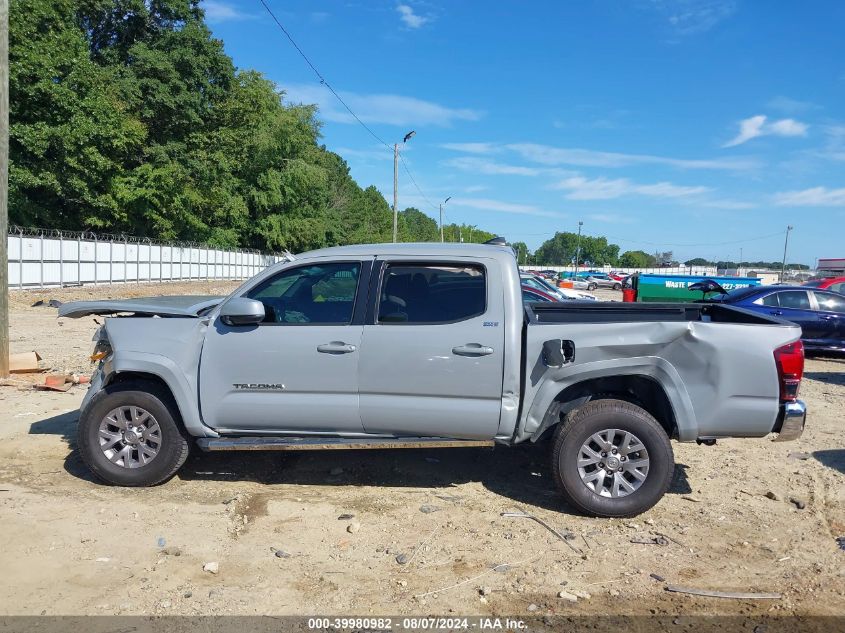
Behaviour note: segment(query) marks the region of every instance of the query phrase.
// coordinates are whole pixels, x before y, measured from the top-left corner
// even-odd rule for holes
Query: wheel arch
[[[144,380],[160,386],[172,397],[178,415],[184,428],[190,435],[198,437],[216,437],[217,433],[203,424],[200,417],[196,384],[192,387],[184,373],[180,371],[173,361],[166,357],[147,353],[131,352],[129,353],[117,353],[111,363],[111,370],[104,380],[103,386],[134,380]]]
[[[655,377],[643,374],[619,374],[585,379],[570,385],[559,391],[548,407],[541,424],[529,437],[534,442],[547,439],[567,413],[576,409],[591,401],[601,399],[615,399],[622,400],[641,407],[655,418],[670,438],[677,438],[679,434],[678,415],[663,385]]]

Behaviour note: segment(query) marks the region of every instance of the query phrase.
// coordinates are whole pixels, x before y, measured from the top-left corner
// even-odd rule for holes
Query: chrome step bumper
[[[806,418],[806,406],[804,402],[800,400],[793,401],[781,404],[776,424],[772,430],[779,435],[772,441],[790,441],[798,439],[802,434],[805,426]]]

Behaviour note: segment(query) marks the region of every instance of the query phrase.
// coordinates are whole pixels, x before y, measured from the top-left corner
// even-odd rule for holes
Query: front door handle
[[[341,341],[331,341],[333,342],[318,345],[316,350],[320,353],[335,354],[344,354],[351,353],[356,351],[356,346],[351,344],[347,344]]]
[[[778,310],[773,310],[769,312],[771,313],[770,314],[778,316],[782,315],[782,311]]]
[[[486,346],[476,343],[468,343],[468,344],[457,346],[452,348],[452,353],[461,356],[486,356],[494,353],[494,349],[492,347]]]

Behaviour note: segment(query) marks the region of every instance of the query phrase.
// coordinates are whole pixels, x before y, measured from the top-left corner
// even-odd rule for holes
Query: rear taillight
[[[774,356],[778,373],[780,389],[780,401],[785,402],[793,401],[797,399],[804,368],[804,349],[803,344],[800,340],[775,349]]]

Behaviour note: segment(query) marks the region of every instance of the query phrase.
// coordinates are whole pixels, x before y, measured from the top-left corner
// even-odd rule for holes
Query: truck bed
[[[566,302],[552,303],[536,302],[525,305],[526,320],[528,324],[563,323],[630,323],[653,322],[712,322],[754,324],[787,324],[787,322],[739,308],[713,303],[635,303],[613,302]]]

